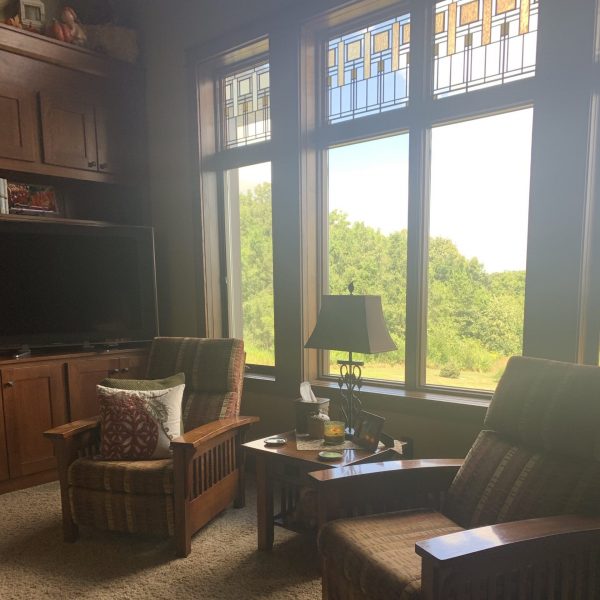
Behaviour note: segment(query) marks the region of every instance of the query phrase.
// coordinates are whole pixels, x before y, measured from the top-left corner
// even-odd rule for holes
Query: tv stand
[[[15,359],[20,359],[28,357],[32,356],[31,355],[31,350],[29,346],[27,345],[22,345],[13,355],[14,360]]]

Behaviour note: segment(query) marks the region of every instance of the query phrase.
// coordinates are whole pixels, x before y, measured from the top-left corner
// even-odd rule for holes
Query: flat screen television
[[[17,349],[21,347],[40,348],[63,346],[128,343],[150,340],[158,334],[153,231],[150,227],[138,227],[7,219],[0,222],[0,349]]]

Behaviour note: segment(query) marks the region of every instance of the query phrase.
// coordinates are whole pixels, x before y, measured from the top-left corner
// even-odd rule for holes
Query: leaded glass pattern
[[[224,143],[226,148],[232,148],[270,139],[270,96],[269,63],[265,62],[229,75],[223,79],[223,102]]]
[[[377,113],[407,105],[409,92],[410,32],[410,15],[406,15],[377,24],[330,40],[328,44],[327,61],[328,119],[330,123],[335,123]]]
[[[535,75],[539,0],[443,0],[436,3],[434,54],[434,93],[436,97],[446,96],[471,91]]]

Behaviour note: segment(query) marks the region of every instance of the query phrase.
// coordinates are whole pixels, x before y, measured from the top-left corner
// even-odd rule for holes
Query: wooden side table
[[[254,456],[256,464],[258,548],[262,550],[271,550],[273,545],[275,525],[298,531],[306,531],[307,527],[298,527],[289,520],[297,507],[302,490],[310,487],[312,483],[308,473],[320,470],[373,461],[406,458],[410,457],[400,453],[402,446],[409,447],[409,442],[402,442],[396,446],[395,452],[390,448],[381,448],[373,452],[362,449],[342,451],[343,458],[332,462],[325,462],[318,458],[318,450],[297,450],[295,431],[274,436],[286,438],[287,444],[277,447],[266,447],[264,441],[269,438],[263,438],[242,444],[247,452]],[[276,485],[280,486],[279,509],[275,515],[274,489]]]

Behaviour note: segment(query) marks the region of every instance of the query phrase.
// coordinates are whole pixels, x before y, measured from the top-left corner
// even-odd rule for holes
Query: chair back
[[[511,357],[486,414],[483,431],[478,436],[450,488],[444,513],[460,525],[468,528],[530,518],[572,513],[600,513],[600,368],[525,357]]]
[[[184,432],[218,419],[239,415],[243,382],[245,358],[243,341],[235,338],[216,339],[179,337],[159,337],[152,342],[147,369],[147,377],[153,379],[163,378],[183,371],[186,377],[186,384],[182,408]]]

